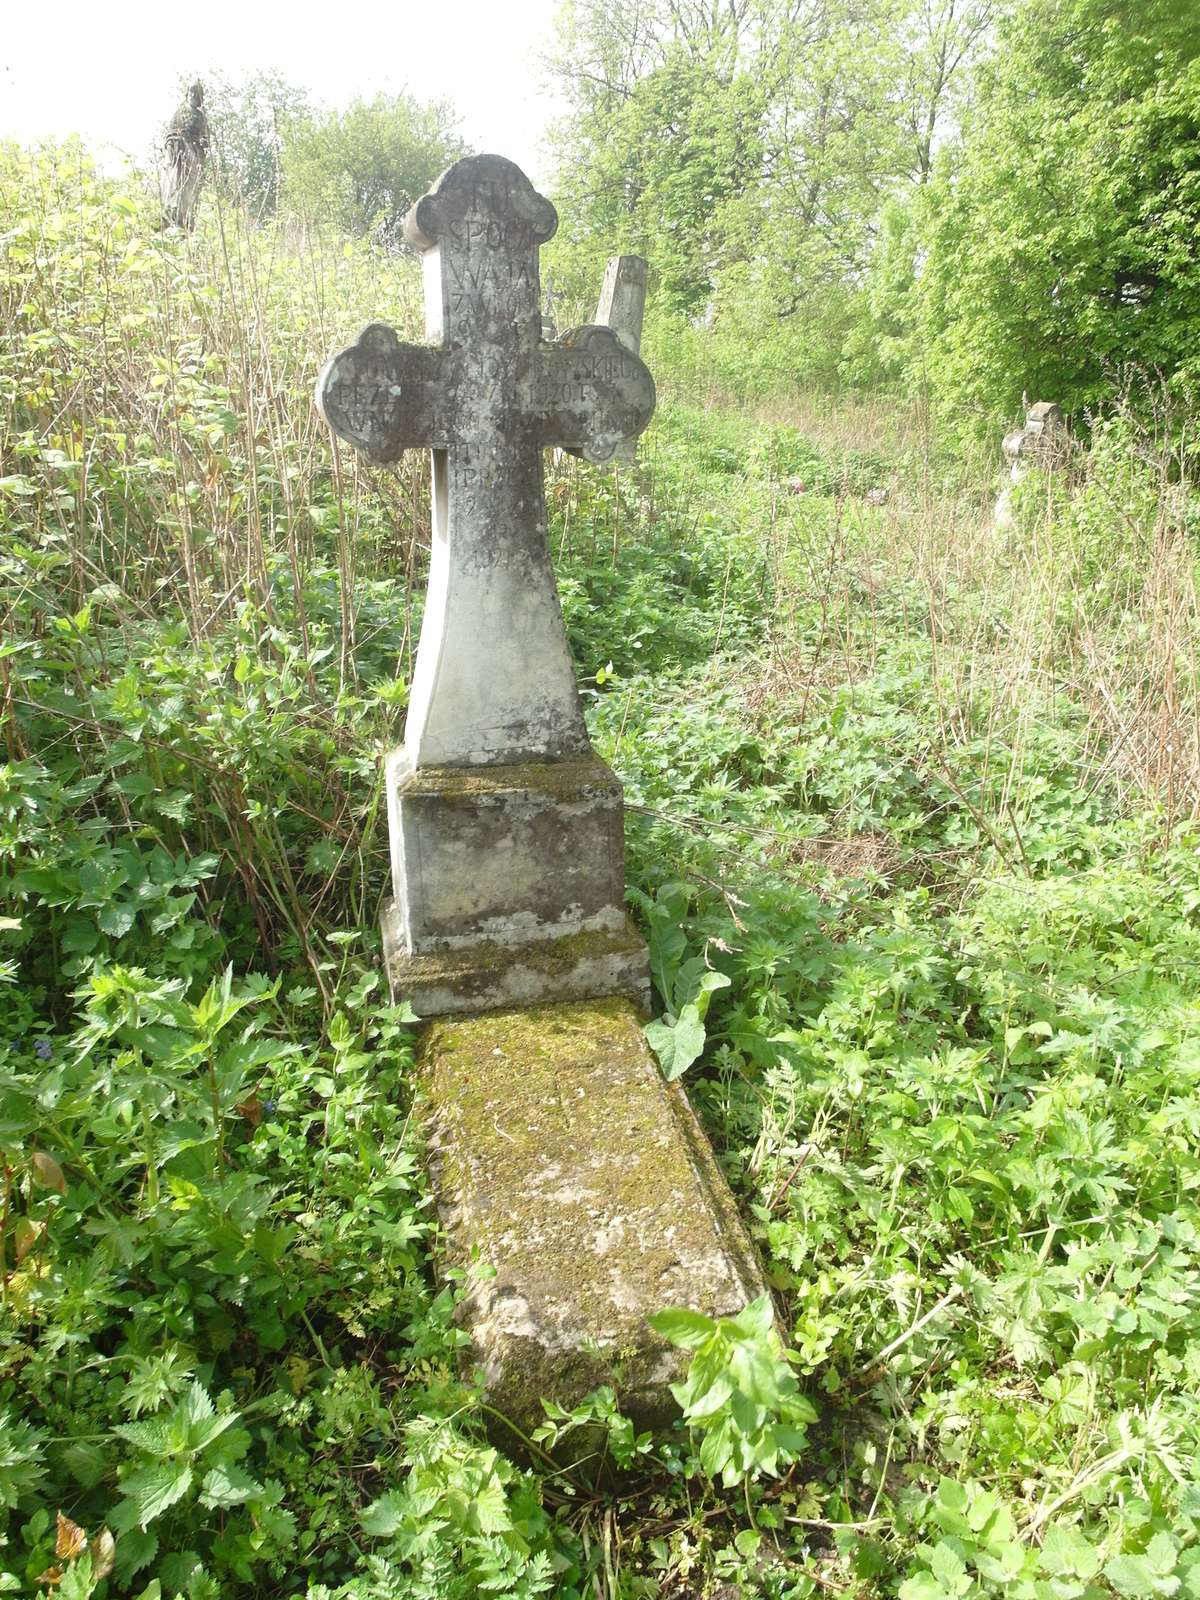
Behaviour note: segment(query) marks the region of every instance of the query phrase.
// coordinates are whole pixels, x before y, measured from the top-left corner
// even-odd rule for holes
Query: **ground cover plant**
[[[396,257],[209,214],[194,240],[157,235],[137,190],[103,182],[70,150],[0,158],[0,427],[0,1588],[17,1595],[207,1597],[852,1595],[1085,1597],[1200,1593],[1198,1444],[1200,954],[1193,495],[1162,409],[1125,407],[1060,480],[1024,485],[1013,531],[989,527],[991,480],[930,449],[919,419],[713,403],[694,351],[660,352],[663,401],[637,470],[604,476],[569,459],[549,465],[552,547],[595,742],[627,784],[631,901],[649,940],[660,1009],[649,1035],[668,1074],[684,1078],[763,1251],[774,1301],[722,1324],[664,1306],[659,1327],[692,1355],[674,1434],[636,1435],[614,1384],[522,1441],[486,1405],[452,1315],[462,1283],[441,1278],[410,1079],[412,1018],[381,995],[374,917],[387,869],[377,756],[400,737],[429,531],[423,461],[377,472],[337,452],[311,413],[311,380],[323,356],[370,314],[416,330],[417,284]],[[563,1468],[551,1453],[586,1427],[619,1471],[613,1487],[594,1458]]]

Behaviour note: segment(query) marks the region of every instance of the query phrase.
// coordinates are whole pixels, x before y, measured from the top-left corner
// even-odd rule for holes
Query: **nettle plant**
[[[782,1345],[769,1295],[762,1295],[733,1318],[713,1318],[685,1308],[667,1309],[649,1318],[652,1327],[669,1342],[691,1353],[686,1377],[671,1387],[689,1430],[700,1437],[697,1461],[704,1474],[730,1488],[759,1476],[773,1477],[801,1456],[807,1441],[806,1427],[818,1419],[815,1410],[801,1392],[790,1364],[797,1358]]]

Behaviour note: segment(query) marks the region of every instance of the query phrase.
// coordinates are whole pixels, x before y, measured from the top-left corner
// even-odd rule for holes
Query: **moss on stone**
[[[660,1425],[673,1411],[668,1383],[677,1373],[677,1355],[651,1332],[644,1318],[664,1305],[684,1304],[714,1315],[732,1314],[761,1290],[761,1277],[731,1197],[678,1086],[664,1084],[645,1044],[637,1008],[627,999],[615,998],[499,1012],[431,1023],[421,1050],[421,1072],[429,1103],[438,1200],[458,1262],[481,1261],[496,1272],[477,1279],[467,1310],[476,1356],[486,1370],[493,1403],[525,1428],[538,1424],[543,1393],[569,1406],[603,1381],[615,1384],[626,1408],[644,1425]]]
[[[623,927],[585,930],[547,939],[530,939],[516,944],[478,938],[463,946],[416,954],[404,950],[397,933],[390,900],[381,916],[385,967],[394,1001],[414,997],[418,1012],[423,991],[453,991],[461,1010],[487,1011],[512,1006],[513,995],[504,996],[505,975],[513,968],[535,982],[538,1000],[572,992],[571,975],[585,973],[588,987],[583,992],[593,992],[606,981],[606,968],[613,977],[611,989],[641,1002],[648,993],[648,967],[644,943],[630,918]]]
[[[613,794],[618,800],[621,792],[619,783],[611,769],[593,753],[556,761],[456,767],[434,766],[417,768],[401,779],[398,785],[401,794],[414,796],[428,794],[446,803],[473,801],[485,795],[530,794],[557,802],[598,794]]]

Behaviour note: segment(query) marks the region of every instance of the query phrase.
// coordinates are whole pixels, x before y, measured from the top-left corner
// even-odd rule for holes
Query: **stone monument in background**
[[[1066,420],[1060,406],[1053,402],[1040,401],[1031,405],[1025,401],[1025,423],[1004,436],[1002,447],[1008,466],[1007,481],[1002,488],[993,512],[994,525],[1001,529],[1011,528],[1014,523],[1012,500],[1014,488],[1034,466],[1051,472],[1065,465],[1069,455],[1070,439]]]
[[[197,204],[210,144],[210,131],[207,117],[203,108],[204,92],[202,83],[196,82],[190,86],[187,98],[173,117],[165,135],[160,168],[160,196],[162,207],[162,226],[190,230],[194,227]]]
[[[595,314],[595,324],[610,327],[626,350],[639,357],[647,286],[648,264],[644,258],[634,255],[619,255],[609,259]],[[636,437],[618,441],[610,460],[613,465],[632,464],[636,459]]]
[[[557,226],[556,212],[512,162],[482,155],[454,164],[406,218],[406,238],[423,255],[428,345],[407,344],[378,322],[329,362],[318,382],[317,405],[333,430],[379,464],[414,446],[432,450],[434,522],[429,585],[403,747],[386,761],[393,893],[381,917],[391,994],[433,1021],[420,1044],[419,1071],[427,1095],[435,1193],[454,1256],[492,1269],[476,1275],[466,1319],[492,1404],[526,1432],[541,1420],[541,1395],[570,1406],[601,1382],[616,1382],[623,1407],[643,1424],[667,1419],[680,1357],[647,1327],[646,1316],[670,1304],[731,1316],[764,1291],[760,1272],[728,1190],[679,1084],[664,1084],[641,1030],[649,995],[646,947],[625,913],[622,786],[590,748],[550,561],[543,487],[543,450],[556,445],[602,465],[649,424],[656,398],[650,372],[611,326],[590,325],[546,341],[540,311],[538,251]]]

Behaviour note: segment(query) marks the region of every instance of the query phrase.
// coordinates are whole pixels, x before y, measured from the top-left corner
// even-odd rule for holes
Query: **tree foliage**
[[[1115,389],[1120,369],[1132,365],[1184,381],[1198,373],[1195,315],[1200,274],[1200,12],[1178,0],[1149,0],[1134,12],[1117,0],[1027,0],[1011,18],[989,63],[959,145],[945,154],[928,193],[917,198],[906,218],[895,218],[892,256],[881,253],[878,309],[907,329],[903,360],[927,368],[939,390],[957,406],[985,415],[1013,411],[1023,388],[1053,397],[1075,408],[1102,406]]]
[[[380,95],[369,101],[357,99],[343,110],[311,114],[294,124],[282,158],[289,205],[310,216],[317,216],[354,235],[374,229],[388,242],[398,242],[404,215],[446,166],[466,152],[455,130],[456,116],[446,102],[423,104],[405,92]]]
[[[832,376],[873,246],[881,204],[897,187],[928,177],[934,143],[942,133],[995,10],[995,0],[737,0],[722,6],[658,0],[629,9],[606,0],[574,0],[563,12],[556,72],[572,107],[561,137],[560,192],[574,223],[574,244],[638,249],[652,260],[665,304],[688,315],[708,314],[736,340],[783,337],[804,367]]]
[[[1011,416],[1024,389],[1056,398],[1074,410],[1101,407],[1120,389],[1119,370],[1133,365],[1186,385],[1197,373],[1195,313],[1200,281],[1200,13],[1188,0],[1150,0],[1133,13],[1123,0],[740,0],[722,6],[651,0],[630,9],[608,0],[573,0],[564,13],[556,71],[572,108],[563,130],[559,188],[572,224],[573,263],[595,278],[602,252],[636,248],[653,262],[662,311],[710,324],[713,348],[731,353],[741,382],[834,384],[904,383],[962,419]]]
[[[312,114],[307,90],[287,81],[278,72],[262,71],[232,83],[218,74],[205,79],[206,103],[213,139],[213,176],[219,192],[226,201],[245,204],[254,216],[273,215],[279,205],[282,153],[289,130],[296,120]]]

